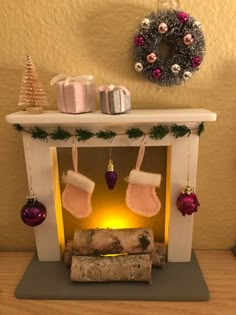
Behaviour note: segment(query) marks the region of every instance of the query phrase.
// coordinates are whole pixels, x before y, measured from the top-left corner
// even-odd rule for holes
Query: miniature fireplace
[[[183,124],[192,129],[197,128],[201,122],[216,121],[216,114],[204,109],[174,109],[172,110],[134,110],[128,114],[112,116],[97,112],[80,115],[63,114],[55,111],[49,111],[39,115],[30,115],[25,112],[19,112],[6,116],[7,121],[12,124],[19,124],[26,128],[39,127],[49,132],[60,126],[69,131],[79,128],[87,129],[93,132],[106,129],[115,131],[119,135],[111,142],[95,138],[92,138],[85,142],[79,142],[78,147],[117,147],[140,146],[141,140],[130,140],[125,133],[127,129],[135,127],[148,132],[152,126],[161,125]],[[45,222],[41,225],[34,228],[35,233],[37,252],[39,261],[57,261],[61,260],[65,244],[59,177],[57,153],[57,147],[72,147],[72,140],[65,141],[56,141],[50,140],[46,142],[32,139],[30,134],[23,132],[23,139],[28,177],[28,181],[32,183],[33,190],[41,202],[45,204],[48,212]],[[168,246],[167,261],[172,262],[189,262],[191,257],[193,225],[194,216],[183,216],[176,208],[176,199],[180,192],[182,187],[186,185],[187,172],[189,164],[189,171],[190,185],[195,188],[196,184],[198,149],[199,137],[194,131],[190,137],[186,136],[177,139],[170,133],[160,140],[152,140],[146,135],[146,146],[167,146],[167,154],[166,184],[165,209],[165,242]]]

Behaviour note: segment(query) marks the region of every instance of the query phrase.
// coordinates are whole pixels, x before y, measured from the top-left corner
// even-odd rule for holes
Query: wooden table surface
[[[116,315],[128,315],[132,314],[139,315],[206,315],[236,315],[236,259],[230,251],[205,251],[195,251],[210,292],[210,301],[206,302],[169,302],[119,301],[79,301],[31,300],[19,300],[14,297],[14,291],[23,273],[33,254],[29,252],[4,252],[0,253],[0,315],[43,314],[69,315],[72,314],[87,315],[94,314],[105,315],[109,314]]]

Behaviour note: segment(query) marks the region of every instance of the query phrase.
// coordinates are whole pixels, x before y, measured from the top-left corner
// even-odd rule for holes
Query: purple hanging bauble
[[[196,195],[191,187],[187,186],[181,193],[178,197],[176,203],[176,205],[178,209],[182,214],[183,216],[187,215],[191,215],[192,213],[197,212],[199,204],[198,199]]]
[[[108,166],[108,168],[105,174],[105,178],[107,185],[110,190],[113,190],[115,186],[117,179],[117,174],[114,170],[114,166],[112,160],[110,160]]]
[[[27,201],[26,203],[21,210],[21,218],[24,223],[29,226],[37,226],[39,225],[45,220],[47,213],[46,207],[40,202],[38,201],[36,197],[32,196],[28,197],[27,196]]]

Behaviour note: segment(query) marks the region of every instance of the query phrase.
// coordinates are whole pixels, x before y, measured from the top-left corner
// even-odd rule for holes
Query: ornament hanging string
[[[118,177],[116,171],[115,171],[113,162],[112,157],[112,148],[110,144],[109,151],[109,160],[107,168],[107,171],[105,173],[105,178],[107,186],[109,190],[113,190],[116,184],[117,178]],[[113,140],[113,136],[111,132],[112,131],[109,131],[109,135],[108,140],[110,143],[111,144]]]
[[[78,152],[76,143],[76,139],[74,135],[73,137],[72,150],[72,157],[73,165],[75,173],[78,173]]]
[[[190,158],[191,142],[191,138],[190,140],[191,135],[189,135],[188,147],[188,151],[187,164],[187,187],[189,187],[190,175]]]
[[[32,185],[32,173],[31,162],[29,148],[29,143],[31,140],[31,139],[30,135],[27,135],[26,138],[26,155],[27,155],[26,157],[28,161],[28,178],[29,192],[30,196],[34,196]]]

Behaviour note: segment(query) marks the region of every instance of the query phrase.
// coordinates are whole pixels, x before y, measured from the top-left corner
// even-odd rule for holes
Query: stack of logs
[[[165,264],[165,245],[162,243],[154,243],[153,231],[148,228],[131,228],[129,229],[99,229],[77,230],[74,233],[74,239],[67,242],[64,255],[64,261],[67,266],[71,268],[71,280],[79,282],[136,281],[142,281],[151,283],[151,271],[152,267],[159,267],[163,268]]]

